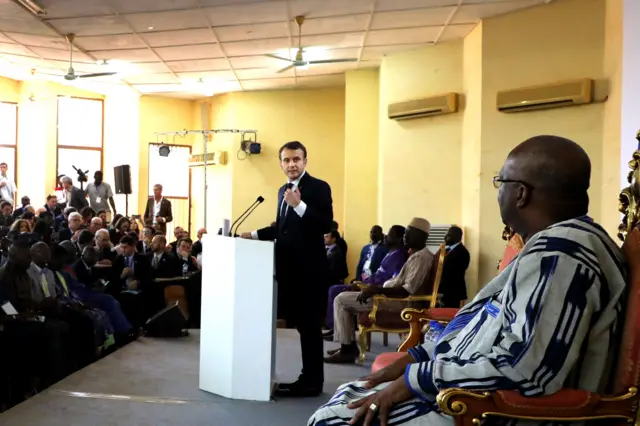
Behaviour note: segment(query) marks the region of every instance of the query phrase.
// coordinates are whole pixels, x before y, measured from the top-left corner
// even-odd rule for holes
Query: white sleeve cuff
[[[307,206],[305,202],[304,201],[300,201],[300,203],[294,209],[294,211],[299,215],[297,216],[303,217],[306,211]]]
[[[260,239],[258,237],[258,232],[256,231],[252,231],[251,234],[252,239],[256,240]]]

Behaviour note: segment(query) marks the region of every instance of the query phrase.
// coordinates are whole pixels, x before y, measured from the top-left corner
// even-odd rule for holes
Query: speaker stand
[[[129,217],[128,210],[128,195],[130,194],[125,194],[125,217]]]

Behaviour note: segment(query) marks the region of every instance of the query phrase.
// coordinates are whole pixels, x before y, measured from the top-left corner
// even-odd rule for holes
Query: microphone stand
[[[229,231],[228,236],[233,236],[233,229],[236,224],[248,213],[256,204],[260,204],[262,202],[258,199],[252,203],[247,210],[240,215],[232,224]]]
[[[235,231],[230,230],[234,237],[238,237],[240,235],[237,233],[239,228],[244,222],[253,212],[261,203],[262,202],[256,201],[250,208],[250,210],[242,219],[237,225]]]

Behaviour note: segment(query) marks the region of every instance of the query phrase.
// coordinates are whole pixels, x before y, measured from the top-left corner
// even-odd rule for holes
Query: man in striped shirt
[[[311,417],[308,425],[347,425],[362,421],[365,426],[381,420],[381,424],[424,426],[453,426],[453,419],[441,413],[434,399],[440,390],[452,387],[483,391],[503,389],[517,390],[525,396],[549,395],[566,386],[600,393],[607,389],[615,354],[611,351],[621,330],[624,311],[622,303],[626,289],[626,264],[622,252],[602,228],[587,216],[591,166],[587,154],[575,142],[555,136],[537,136],[522,143],[510,153],[499,175],[494,178],[502,220],[524,238],[525,245],[519,256],[501,273],[481,290],[474,300],[464,307],[436,339],[410,350],[406,356],[392,365],[363,380],[342,385],[334,397]]]

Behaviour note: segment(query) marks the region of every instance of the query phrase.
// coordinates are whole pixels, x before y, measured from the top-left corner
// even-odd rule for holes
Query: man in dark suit
[[[47,196],[46,200],[47,200],[45,205],[44,206],[46,210],[47,211],[51,214],[54,219],[62,214],[62,208],[61,210],[59,206],[58,208],[57,200],[57,196],[55,194],[51,194]]]
[[[374,225],[370,231],[370,244],[365,245],[362,249],[357,267],[355,281],[362,281],[374,275],[389,250],[388,245],[383,243],[384,235],[382,229],[379,225]]]
[[[64,189],[67,193],[67,202],[66,207],[75,207],[78,211],[83,208],[88,206],[88,202],[86,198],[83,190],[74,186],[71,177],[67,176],[63,176],[61,180]]]
[[[146,254],[148,261],[151,266],[152,274],[153,278],[174,278],[182,275],[181,265],[179,263],[177,258],[173,254],[166,252],[167,241],[165,235],[154,235],[151,245],[153,251],[147,254]]]
[[[331,187],[325,182],[306,174],[307,154],[306,148],[299,142],[287,142],[280,150],[280,166],[288,178],[288,183],[282,186],[278,193],[277,216],[275,226],[270,226],[251,233],[243,233],[241,237],[265,240],[275,240],[275,271],[278,284],[278,317],[286,320],[288,325],[295,325],[300,334],[303,370],[297,382],[287,384],[278,384],[275,395],[301,397],[319,395],[322,391],[324,378],[323,373],[323,345],[321,329],[323,320],[329,277],[328,263],[324,242],[324,234],[330,232],[333,218]]]
[[[156,230],[166,236],[166,224],[172,221],[172,209],[171,202],[162,196],[162,184],[155,184],[153,188],[154,196],[149,198],[146,207],[144,215],[144,220],[145,226],[153,226]]]
[[[327,257],[329,265],[330,281],[332,284],[339,284],[344,282],[348,275],[348,270],[346,258],[341,248],[336,244],[340,234],[336,231],[332,231],[329,233],[325,234],[324,238],[327,249]]]
[[[467,294],[465,274],[470,262],[470,256],[468,251],[461,241],[463,234],[462,229],[456,226],[452,226],[448,231],[445,237],[445,257],[439,291],[442,295],[442,303],[444,307],[453,308],[459,308],[462,301],[466,300]]]

